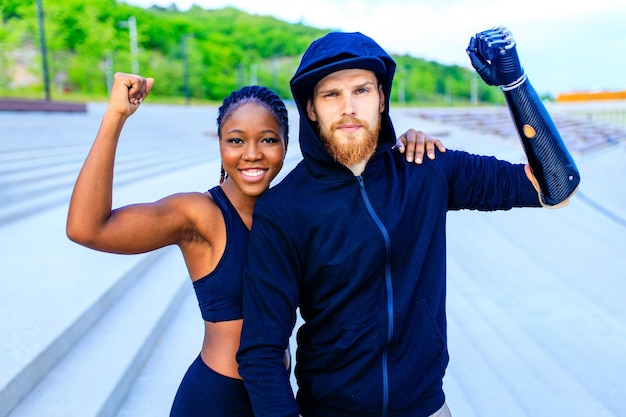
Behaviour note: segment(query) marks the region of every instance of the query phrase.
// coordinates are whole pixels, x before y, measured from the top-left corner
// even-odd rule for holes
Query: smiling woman
[[[189,368],[181,383],[172,407],[171,416],[204,416],[209,409],[213,416],[252,416],[252,410],[235,361],[242,323],[241,288],[242,260],[246,254],[248,236],[252,221],[252,213],[256,200],[267,189],[282,167],[288,142],[288,120],[285,105],[275,93],[264,87],[245,87],[232,93],[219,109],[218,128],[220,150],[225,176],[219,185],[206,192],[177,193],[151,203],[132,204],[112,210],[113,172],[117,144],[126,121],[138,108],[151,91],[154,80],[136,75],[117,73],[114,78],[109,105],[103,117],[99,131],[76,182],[70,204],[67,221],[67,235],[75,242],[96,250],[122,254],[132,254],[151,251],[169,245],[176,245],[180,248],[196,293],[204,324],[204,340],[199,355]]]

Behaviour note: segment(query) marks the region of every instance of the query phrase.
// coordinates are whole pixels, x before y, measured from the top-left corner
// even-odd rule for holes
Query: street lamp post
[[[190,104],[190,83],[188,51],[188,38],[194,36],[191,34],[183,34],[182,37],[182,47],[183,69],[183,86],[185,102],[187,105]]]
[[[41,0],[36,0],[38,19],[40,38],[40,42],[42,58],[43,72],[44,83],[46,102],[51,100],[50,92],[49,73],[47,57],[47,51],[45,37],[44,25],[43,12],[43,8]]]
[[[478,77],[476,73],[471,74],[471,78],[470,91],[471,91],[470,98],[470,102],[473,106],[478,104],[478,82],[477,77]]]
[[[136,19],[134,16],[130,16],[127,21],[118,22],[119,26],[129,29],[130,47],[131,61],[131,70],[133,74],[139,74],[138,53],[138,43],[137,34]]]

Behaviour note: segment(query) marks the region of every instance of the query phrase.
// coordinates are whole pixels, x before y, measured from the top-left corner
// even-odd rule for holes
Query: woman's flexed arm
[[[172,232],[182,227],[181,219],[173,214],[177,199],[170,197],[155,203],[131,205],[112,211],[112,196],[114,161],[118,142],[122,129],[126,121],[137,109],[152,87],[153,79],[130,74],[116,73],[114,79],[110,99],[95,140],[76,181],[69,206],[66,230],[68,236],[71,240],[94,249],[120,253],[133,253],[142,252],[172,243]]]

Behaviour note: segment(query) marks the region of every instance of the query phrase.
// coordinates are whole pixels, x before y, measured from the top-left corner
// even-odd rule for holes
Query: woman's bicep
[[[171,196],[152,203],[133,204],[113,210],[108,218],[99,226],[83,232],[82,237],[74,240],[78,243],[96,250],[107,252],[125,254],[133,254],[146,252],[177,243],[181,240],[189,226],[188,217],[177,197]]]

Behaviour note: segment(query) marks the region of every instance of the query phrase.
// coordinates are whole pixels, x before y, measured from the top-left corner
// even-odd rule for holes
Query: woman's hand
[[[145,78],[138,75],[117,72],[114,76],[109,102],[108,110],[115,112],[126,118],[132,115],[150,92],[154,81],[154,78]]]
[[[402,134],[398,139],[394,148],[398,149],[400,153],[405,153],[407,162],[414,162],[417,164],[422,164],[424,153],[425,150],[429,159],[433,160],[435,157],[435,147],[441,152],[445,152],[446,149],[442,142],[438,139],[433,138],[421,131],[417,131],[413,129],[409,129],[406,133]]]

